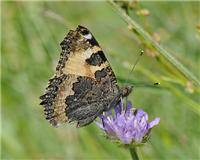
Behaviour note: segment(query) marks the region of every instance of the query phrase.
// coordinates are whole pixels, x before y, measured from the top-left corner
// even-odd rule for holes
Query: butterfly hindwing
[[[78,126],[83,126],[91,122],[104,111],[105,111],[107,106],[109,106],[110,101],[112,101],[113,97],[119,89],[113,86],[117,84],[111,84],[115,81],[109,81],[111,80],[107,76],[102,77],[100,81],[99,82],[91,78],[82,76],[78,77],[78,81],[77,82],[73,84],[73,88],[74,94],[67,97],[66,98],[66,114],[69,120],[69,122],[74,121],[78,121]]]
[[[46,119],[48,119],[52,125],[56,126],[61,123],[77,121],[78,126],[84,126],[90,123],[98,116],[104,111],[108,109],[111,102],[119,91],[115,76],[104,54],[99,45],[89,30],[79,25],[75,31],[70,31],[63,41],[61,43],[62,53],[61,51],[60,59],[56,68],[56,72],[53,78],[49,80],[49,84],[44,95],[40,97],[42,101],[41,104],[44,105],[45,113],[47,115]]]

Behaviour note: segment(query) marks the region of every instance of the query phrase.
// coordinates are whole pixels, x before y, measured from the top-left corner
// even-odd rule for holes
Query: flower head
[[[149,124],[148,119],[148,114],[141,109],[133,110],[132,105],[129,101],[127,105],[124,109],[122,100],[119,105],[115,107],[115,114],[113,115],[111,111],[106,112],[102,115],[100,116],[101,120],[101,123],[97,122],[97,125],[106,132],[107,136],[112,139],[116,140],[120,140],[123,144],[129,144],[133,143],[135,144],[139,144],[143,143],[148,136],[149,133],[152,127],[158,124],[160,120],[160,118],[156,118],[152,121]]]

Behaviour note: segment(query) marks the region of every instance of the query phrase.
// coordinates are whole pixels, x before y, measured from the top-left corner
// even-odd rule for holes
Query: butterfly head
[[[132,92],[133,86],[125,86],[120,89],[120,90],[122,97],[126,97]]]

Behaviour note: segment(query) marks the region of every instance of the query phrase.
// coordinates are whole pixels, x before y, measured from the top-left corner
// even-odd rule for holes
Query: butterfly
[[[106,57],[98,43],[95,39],[91,32],[86,28],[80,25],[74,30],[70,30],[68,34],[60,44],[62,49],[58,63],[56,69],[54,76],[49,80],[48,85],[45,91],[44,95],[40,96],[41,101],[40,105],[43,105],[46,118],[53,126],[58,126],[61,124],[66,123],[77,122],[77,127],[86,126],[92,122],[100,115],[105,111],[107,111],[116,106],[119,102],[121,98],[126,97],[130,94],[132,90],[132,86],[126,86],[122,88],[119,88],[115,75]]]

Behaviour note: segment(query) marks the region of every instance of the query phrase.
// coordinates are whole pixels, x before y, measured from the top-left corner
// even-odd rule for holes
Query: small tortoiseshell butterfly
[[[59,61],[56,68],[56,72],[54,76],[50,79],[44,95],[40,96],[41,102],[40,104],[44,106],[44,111],[47,119],[54,127],[66,122],[70,122],[77,121],[77,127],[81,127],[89,124],[95,120],[95,118],[102,114],[105,111],[107,111],[118,104],[121,98],[128,96],[132,89],[132,87],[130,86],[119,88],[114,73],[98,43],[88,29],[79,25],[75,31],[71,30],[60,44],[62,49]]]

